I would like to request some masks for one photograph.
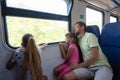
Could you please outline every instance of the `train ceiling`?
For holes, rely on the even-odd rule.
[[[116,15],[120,16],[120,0],[84,0],[87,2],[101,8],[110,12],[114,14],[118,14]]]

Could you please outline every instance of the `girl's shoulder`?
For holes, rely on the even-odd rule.
[[[17,62],[18,63],[22,60],[23,54],[23,49],[21,48],[17,48],[15,51],[15,53],[12,58],[12,62]]]
[[[15,55],[17,55],[22,56],[24,51],[23,50],[21,47],[17,48],[15,51]]]
[[[16,49],[15,52],[20,53],[18,52],[23,52],[23,49],[20,47]]]
[[[69,48],[73,48],[77,46],[75,44],[71,44],[70,43]]]

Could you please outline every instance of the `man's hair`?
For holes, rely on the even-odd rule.
[[[80,21],[79,21],[75,23],[75,25],[78,24],[81,26],[84,26],[85,32],[86,30],[86,24],[84,22]]]

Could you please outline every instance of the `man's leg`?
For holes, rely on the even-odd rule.
[[[80,80],[78,79],[77,78],[76,74],[72,71],[68,73],[69,74],[64,75],[63,80]]]
[[[76,69],[72,71],[64,76],[64,80],[85,80],[92,79],[94,75],[92,71],[90,69],[86,68],[79,68],[77,69]]]
[[[95,72],[95,76],[94,80],[112,80],[113,74],[112,69],[106,66],[103,66],[99,67],[99,69]]]

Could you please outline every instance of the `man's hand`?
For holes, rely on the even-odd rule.
[[[71,64],[71,68],[74,69],[81,67],[80,66],[80,64]]]

